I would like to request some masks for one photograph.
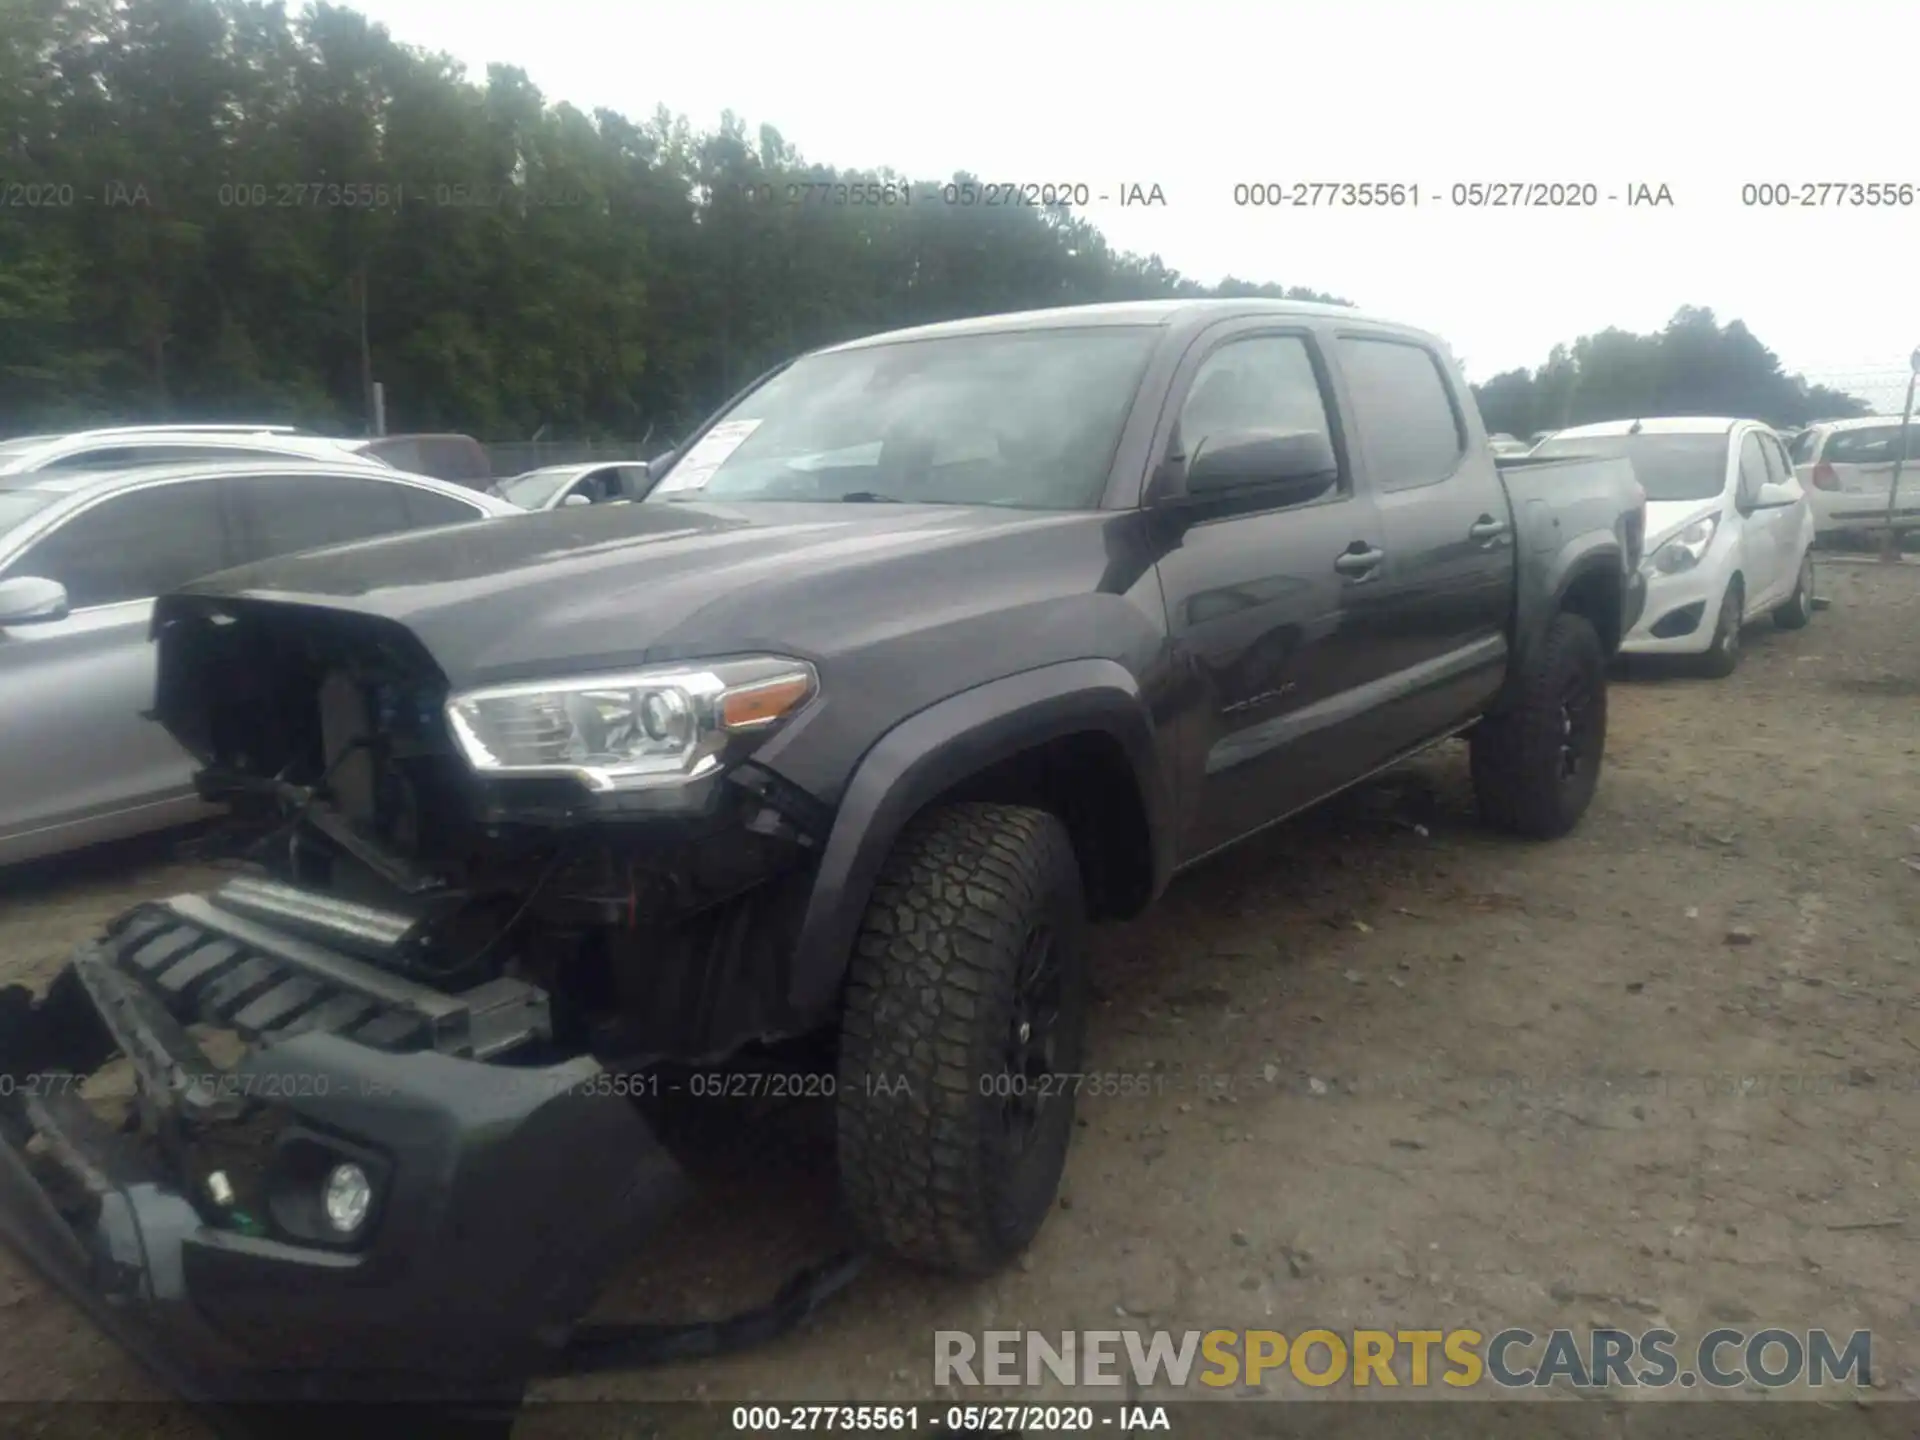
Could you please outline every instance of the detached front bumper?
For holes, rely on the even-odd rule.
[[[486,1062],[478,1011],[449,996],[434,1015],[432,998],[343,955],[298,942],[281,946],[313,970],[262,947],[287,938],[255,927],[248,945],[181,918],[211,913],[195,896],[129,912],[102,940],[80,947],[43,1000],[0,991],[0,1236],[190,1399],[450,1397],[522,1379],[551,1363],[615,1262],[686,1193],[686,1179],[629,1102],[590,1059],[534,1068]],[[373,1180],[374,1201],[355,1243],[327,1235],[316,1188],[334,1159],[357,1162]],[[92,1087],[113,1064],[132,1076],[123,1124],[104,1117]],[[211,1071],[201,1041],[211,1025],[247,1046],[235,1064]],[[299,1018],[275,1024],[269,1000],[305,985]],[[353,995],[359,981],[383,995]],[[219,1200],[237,1188],[244,1205]]]

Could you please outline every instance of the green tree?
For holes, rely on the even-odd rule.
[[[1640,417],[1702,415],[1756,418],[1784,428],[1868,413],[1870,408],[1858,398],[1785,373],[1776,357],[1738,320],[1721,327],[1711,310],[1683,306],[1661,332],[1644,336],[1612,328],[1555,348],[1540,369],[1509,371],[1493,377],[1475,390],[1488,430],[1523,435],[1580,424]]]

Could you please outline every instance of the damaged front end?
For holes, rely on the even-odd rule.
[[[674,784],[625,784],[606,758],[556,749],[549,705],[467,709],[405,626],[377,616],[276,602],[173,596],[156,611],[161,674],[154,715],[203,761],[198,784],[253,831],[252,870],[211,893],[139,905],[76,953],[43,998],[0,991],[0,1233],[186,1393],[231,1392],[241,1376],[270,1377],[274,1392],[358,1376],[418,1376],[456,1387],[549,1369],[617,1257],[685,1195],[687,1180],[617,1075],[663,1065],[700,1065],[813,1032],[825,1017],[794,1010],[787,958],[825,821],[808,798],[742,760],[772,701],[765,667],[727,670],[675,721],[692,740]]]

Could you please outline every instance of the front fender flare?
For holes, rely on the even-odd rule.
[[[1620,637],[1640,618],[1626,613],[1636,600],[1644,605],[1644,581],[1637,597],[1633,586],[1638,577],[1623,575],[1621,551],[1610,535],[1597,534],[1575,541],[1553,557],[1553,565],[1536,576],[1530,585],[1524,582],[1517,618],[1514,651],[1505,682],[1489,709],[1503,710],[1518,695],[1521,679],[1535,658],[1555,617],[1561,612],[1575,586],[1594,576],[1602,577],[1618,587],[1623,610],[1620,620]]]
[[[798,1014],[822,1020],[833,1010],[863,914],[882,866],[906,823],[930,802],[970,776],[1035,745],[1089,730],[1117,739],[1129,760],[1143,801],[1153,851],[1154,893],[1156,897],[1173,871],[1172,798],[1158,757],[1153,720],[1136,679],[1112,660],[1088,659],[1049,665],[981,685],[921,710],[886,733],[863,757],[845,791],[826,842],[795,945],[788,996]]]

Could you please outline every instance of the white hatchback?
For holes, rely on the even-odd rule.
[[[1804,627],[1812,614],[1814,514],[1806,491],[1795,476],[1777,435],[1760,421],[1689,417],[1610,422],[1561,430],[1533,452],[1537,455],[1625,456],[1647,494],[1644,573],[1649,591],[1642,617],[1620,648],[1627,654],[1674,654],[1698,657],[1706,674],[1729,675],[1738,663],[1741,627],[1766,613],[1783,629]]]
[[[1920,526],[1920,418],[1910,427],[1901,468],[1899,495],[1891,496],[1902,423],[1899,417],[1877,416],[1817,423],[1795,437],[1790,456],[1813,504],[1818,534],[1832,534],[1884,529],[1890,496],[1896,501],[1895,520]]]

